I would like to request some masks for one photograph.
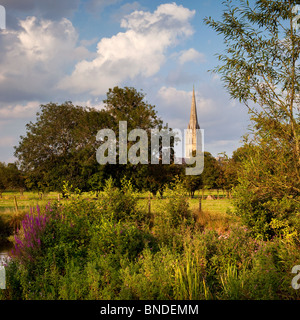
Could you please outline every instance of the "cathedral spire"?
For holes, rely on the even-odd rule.
[[[200,128],[198,121],[196,103],[195,92],[194,85],[193,88],[193,92],[191,108],[190,120],[188,126],[189,131],[186,137],[185,146],[186,159],[187,158],[188,158],[192,155],[193,151],[197,151],[197,129],[201,129]]]
[[[196,103],[195,94],[194,85],[193,87],[193,92],[191,108],[190,120],[189,122],[188,129],[193,129],[191,130],[200,129],[199,122],[198,124],[197,112]]]

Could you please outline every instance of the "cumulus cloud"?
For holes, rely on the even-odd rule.
[[[28,17],[24,20],[20,20],[20,30],[5,30],[0,34],[1,54],[0,61],[1,65],[0,74],[0,101],[13,102],[27,100],[26,101],[46,98],[53,96],[53,89],[58,81],[65,73],[66,68],[70,67],[79,60],[91,56],[88,50],[82,46],[77,46],[78,35],[73,25],[68,19],[64,18],[57,22],[44,19],[38,19],[35,17]]]
[[[153,13],[144,11],[136,11],[127,16],[122,21],[120,26],[126,30],[110,38],[104,38],[97,44],[97,57],[91,61],[86,59],[76,64],[75,68],[71,75],[63,79],[59,84],[59,88],[77,93],[89,93],[93,95],[97,95],[105,93],[109,87],[116,85],[127,79],[132,79],[138,76],[148,77],[152,76],[158,72],[166,59],[166,52],[169,47],[177,44],[182,37],[190,37],[193,33],[193,28],[189,22],[196,12],[175,4],[175,3],[160,5]]]
[[[176,113],[178,113],[179,117],[182,118],[182,115],[185,114],[187,115],[187,119],[189,119],[189,113],[190,111],[189,106],[191,105],[192,97],[192,90],[190,91],[179,90],[173,87],[165,87],[165,86],[160,89],[158,93],[158,97],[164,106],[166,106],[166,109],[169,114],[171,110]],[[214,115],[217,110],[216,102],[211,98],[206,97],[200,92],[196,90],[196,103],[198,111],[202,116]],[[187,125],[184,118],[185,124]]]
[[[181,52],[179,58],[179,62],[180,64],[184,64],[188,62],[191,62],[202,63],[206,61],[205,56],[204,54],[199,52],[193,48],[188,49],[190,50],[186,50]]]
[[[134,11],[141,10],[143,10],[143,8],[141,4],[138,2],[137,1],[130,3],[126,3],[123,5],[118,9],[115,12],[112,16],[113,19],[117,21],[121,21],[124,17],[124,16],[128,15]]]
[[[20,119],[31,118],[35,115],[39,108],[40,104],[38,101],[31,101],[24,105],[21,104],[11,105],[2,106],[2,108],[0,108],[0,118],[3,119],[11,119],[16,118]]]

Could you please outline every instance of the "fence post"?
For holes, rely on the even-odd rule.
[[[16,213],[18,213],[18,206],[16,196],[14,196],[14,201]]]
[[[149,191],[148,202],[148,214],[151,215],[151,195]]]
[[[202,212],[202,200],[200,196],[199,199],[199,212]]]

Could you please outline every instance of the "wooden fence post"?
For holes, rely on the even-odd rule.
[[[149,191],[148,204],[148,214],[151,215],[151,195]]]
[[[200,196],[199,199],[199,212],[202,212],[202,200]]]
[[[18,206],[16,196],[14,196],[14,201],[16,213],[18,213]]]

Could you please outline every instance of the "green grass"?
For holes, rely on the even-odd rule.
[[[191,199],[189,198],[190,209],[194,212],[195,218],[200,225],[206,228],[217,230],[222,232],[228,230],[229,226],[237,223],[237,218],[230,213],[233,211],[233,206],[231,200],[226,198],[222,198],[213,200],[202,200],[202,212],[199,213],[199,197],[202,192],[200,192],[195,195],[198,198]],[[13,220],[21,219],[21,217],[30,212],[30,208],[38,205],[43,208],[48,202],[52,202],[58,200],[58,193],[54,192],[45,195],[41,198],[37,192],[26,192],[22,195],[16,192],[5,192],[0,199],[0,217],[4,225],[11,225]],[[150,211],[154,215],[158,212],[161,205],[166,199],[157,198],[151,197],[151,202]],[[148,212],[149,209],[148,202],[149,193],[145,192],[141,196],[138,202],[143,211]],[[209,190],[204,193],[205,197],[208,195],[217,195],[217,191],[213,190]],[[18,211],[16,214],[15,205],[14,197],[16,197],[18,207]],[[62,199],[59,201],[63,202],[68,200]],[[81,195],[86,198],[86,194]]]
[[[43,195],[42,200],[38,192],[24,192],[22,196],[17,192],[4,192],[0,201],[0,213],[9,210],[14,211],[15,209],[14,197],[16,197],[17,203],[19,209],[29,209],[34,206],[38,205],[42,206],[46,205],[50,201],[56,201],[58,198],[58,192],[52,192]],[[233,209],[230,200],[225,198],[222,198],[218,200],[202,200],[202,209],[217,212],[226,213],[227,208]],[[190,199],[190,203],[191,209],[198,207],[198,199],[199,195],[202,195],[202,192],[197,192],[196,195],[197,199]],[[205,198],[208,195],[212,195],[217,196],[217,190],[205,190],[204,194]],[[142,201],[147,201],[149,194],[150,193],[146,192],[141,194]],[[157,198],[152,198],[151,202],[155,207],[155,203],[160,200]],[[219,194],[221,198],[223,194],[221,190]],[[84,193],[82,197],[87,197]]]
[[[4,212],[16,211],[15,210],[15,202],[14,198],[16,197],[17,203],[18,208],[21,210],[30,210],[30,207],[33,207],[37,205],[43,206],[45,205],[50,201],[54,201],[58,199],[58,193],[54,192],[52,192],[48,194],[43,195],[42,199],[39,194],[34,192],[24,192],[23,196],[19,193],[15,192],[5,192],[2,194],[2,198],[0,198],[0,214]]]

